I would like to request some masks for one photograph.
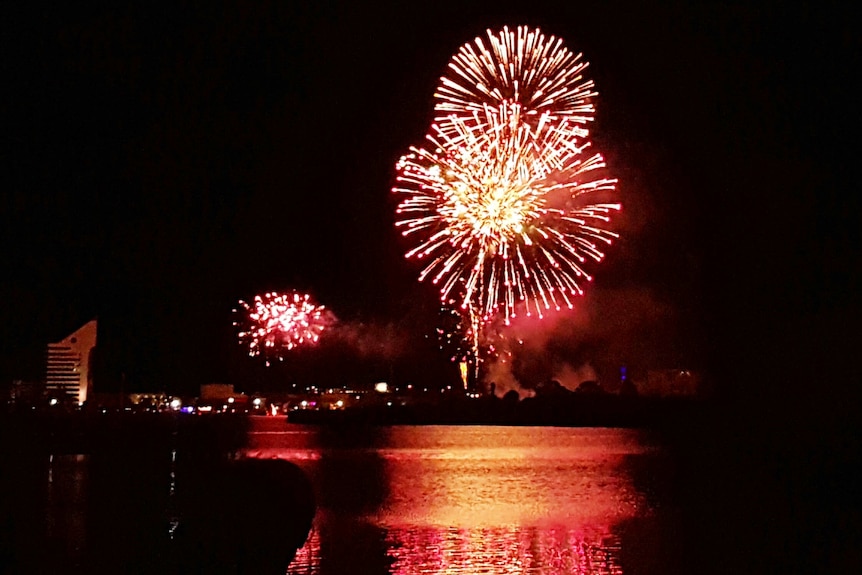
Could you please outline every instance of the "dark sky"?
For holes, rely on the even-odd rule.
[[[107,389],[123,371],[137,387],[188,391],[207,381],[230,380],[244,372],[229,325],[234,301],[271,288],[308,290],[346,322],[373,324],[400,335],[414,354],[398,368],[407,379],[417,371],[436,376],[446,371],[445,358],[420,349],[435,312],[433,293],[419,285],[392,224],[394,163],[409,145],[421,142],[432,115],[434,86],[456,48],[490,28],[528,24],[562,37],[571,49],[584,52],[601,95],[592,138],[621,182],[624,239],[599,269],[587,304],[597,334],[589,349],[633,349],[604,359],[650,366],[689,363],[717,375],[755,369],[755,354],[788,366],[802,349],[815,355],[858,338],[859,234],[853,146],[859,115],[851,78],[859,72],[859,34],[849,13],[819,3],[800,8],[744,2],[658,8],[625,3],[521,2],[514,10],[499,2],[442,2],[427,3],[300,5],[292,2],[107,5],[90,8],[25,4],[3,7],[3,139],[0,217],[0,336],[3,378],[26,374],[33,351],[98,315]],[[378,358],[369,360],[368,378],[392,365]],[[812,373],[824,359],[801,359]]]

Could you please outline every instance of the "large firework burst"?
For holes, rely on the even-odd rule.
[[[451,62],[435,93],[436,116],[424,147],[413,147],[397,162],[397,184],[392,190],[402,198],[398,206],[396,225],[413,244],[405,256],[425,262],[418,278],[438,284],[442,308],[458,310],[460,338],[444,325],[440,334],[470,347],[474,380],[478,383],[482,351],[495,357],[494,325],[507,324],[518,314],[543,316],[546,311],[573,307],[575,298],[584,293],[584,283],[591,281],[590,265],[604,259],[603,249],[619,236],[610,229],[611,215],[622,208],[613,196],[616,180],[608,176],[602,155],[591,151],[587,126],[594,118],[594,83],[583,75],[588,65],[581,57],[565,48],[561,40],[523,26],[511,31],[507,28],[462,46]],[[469,361],[467,354],[456,355]]]
[[[322,333],[332,322],[332,314],[323,306],[317,305],[308,294],[293,292],[282,294],[270,292],[255,297],[251,304],[241,300],[238,302],[244,313],[233,323],[238,327],[238,339],[241,344],[247,346],[249,355],[266,357],[267,365],[272,358],[283,359],[282,353],[301,346],[317,343]],[[235,312],[240,313],[239,308]]]
[[[487,106],[467,119],[450,115],[443,129],[436,123],[427,137],[428,148],[414,148],[397,163],[399,185],[392,191],[406,196],[397,208],[402,235],[415,238],[415,246],[405,255],[428,261],[419,277],[440,285],[441,301],[458,298],[461,309],[469,312],[471,317],[486,320],[502,310],[507,323],[522,306],[527,315],[573,305],[573,296],[583,295],[582,283],[592,279],[583,265],[589,260],[602,261],[601,245],[608,245],[618,235],[605,229],[612,212],[621,209],[618,203],[594,201],[597,195],[613,191],[615,180],[603,176],[604,162],[600,154],[586,155],[590,143],[579,141],[574,120],[541,115],[535,123],[525,121],[521,104],[505,103],[495,108]]]

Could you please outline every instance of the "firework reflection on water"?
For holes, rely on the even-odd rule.
[[[635,519],[648,522],[654,509],[628,470],[631,460],[649,460],[657,452],[642,433],[630,430],[606,429],[439,426],[381,428],[347,436],[324,429],[304,427],[266,419],[254,424],[246,455],[266,458],[283,457],[301,466],[316,487],[319,509],[313,533],[292,564],[290,573],[342,573],[369,572],[403,574],[435,573],[460,575],[485,573],[570,574],[621,574],[622,541],[615,527]]]

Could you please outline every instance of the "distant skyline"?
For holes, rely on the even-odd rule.
[[[344,321],[390,327],[412,352],[394,362],[403,376],[449,373],[448,359],[424,336],[433,333],[437,306],[432,288],[416,283],[416,264],[403,259],[404,244],[393,227],[395,199],[390,192],[396,159],[410,145],[421,143],[431,116],[434,86],[456,48],[490,28],[528,24],[561,37],[571,49],[583,52],[600,96],[592,137],[607,159],[625,205],[622,241],[609,252],[580,310],[550,333],[562,357],[668,367],[670,362],[711,369],[754,352],[735,333],[762,344],[758,326],[854,305],[842,281],[858,284],[858,232],[851,219],[859,208],[844,197],[852,163],[836,142],[851,134],[843,112],[853,100],[839,85],[846,72],[842,50],[859,46],[837,10],[783,9],[780,20],[768,5],[655,8],[617,2],[593,6],[538,1],[512,11],[499,3],[449,3],[369,9],[341,3],[330,7],[199,5],[195,7],[15,8],[6,20],[4,63],[8,81],[0,239],[2,378],[21,372],[22,358],[97,316],[108,386],[122,374],[143,387],[184,393],[212,381],[252,376],[260,367],[242,362],[230,321],[236,301],[269,290],[306,290]],[[346,372],[392,370],[393,361],[320,351],[338,355]]]

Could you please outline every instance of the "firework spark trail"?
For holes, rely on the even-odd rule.
[[[282,358],[281,353],[298,347],[317,343],[322,333],[332,323],[332,317],[325,307],[314,303],[310,295],[293,292],[282,294],[271,292],[256,296],[251,304],[244,301],[238,301],[245,313],[233,324],[239,328],[238,337],[240,343],[247,346],[249,355],[253,357],[260,356]]]
[[[609,245],[618,235],[603,228],[611,212],[621,209],[618,203],[588,203],[586,195],[613,190],[616,180],[592,175],[606,166],[599,153],[584,158],[588,143],[579,144],[570,138],[569,121],[540,122],[535,128],[524,122],[520,104],[505,104],[494,110],[486,108],[475,123],[451,117],[447,131],[435,124],[427,139],[431,146],[411,149],[397,164],[399,185],[392,191],[406,195],[396,211],[401,218],[396,224],[404,236],[415,237],[416,245],[405,255],[430,261],[420,273],[420,280],[429,279],[441,288],[442,301],[458,294],[462,310],[474,305],[484,320],[501,310],[507,321],[517,313],[517,305],[524,304],[526,315],[573,305],[572,297],[583,293],[581,282],[592,280],[582,266],[587,260],[602,261],[601,244]]]

